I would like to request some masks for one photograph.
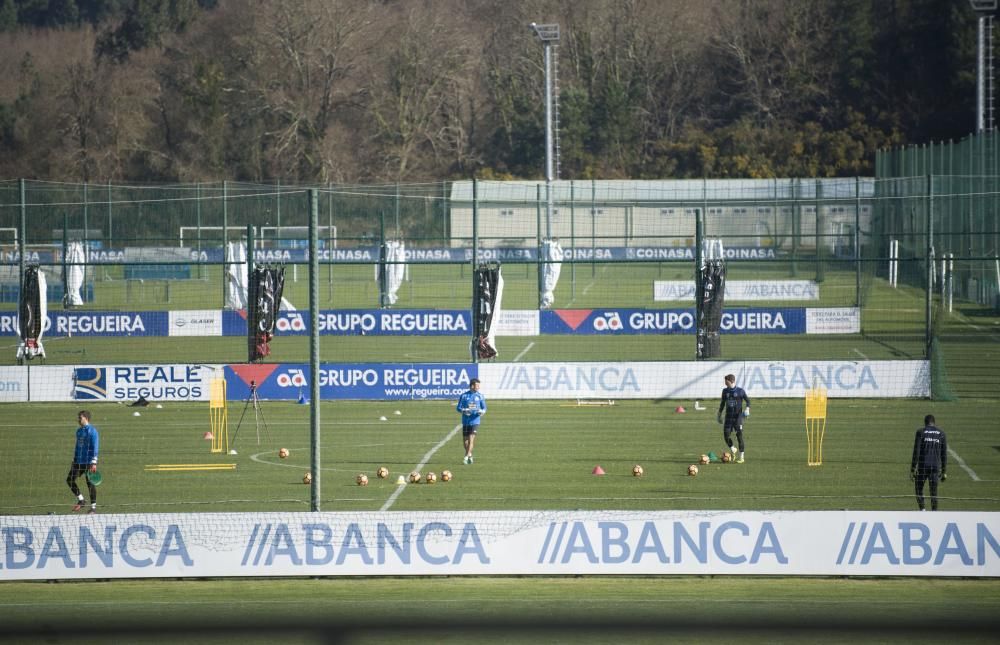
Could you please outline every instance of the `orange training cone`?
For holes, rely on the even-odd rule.
[[[593,475],[605,475],[605,471],[603,469],[600,465],[596,465],[592,472]]]
[[[203,440],[213,440],[214,438],[212,432],[208,431],[203,435]]]

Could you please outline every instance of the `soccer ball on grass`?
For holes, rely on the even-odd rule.
[[[732,456],[730,452],[726,451],[722,454],[721,458],[722,462],[727,463],[733,462],[732,461]]]
[[[369,481],[367,475],[363,473],[357,475],[356,481],[359,486],[367,486]]]
[[[644,473],[644,468],[640,465],[637,464],[633,466],[632,473],[634,477],[641,477]]]
[[[389,469],[383,466],[378,468],[377,473],[378,478],[383,479],[387,478],[389,474]]]
[[[695,476],[698,474],[699,470],[697,465],[693,464],[691,464],[688,468],[687,472],[689,476]]]
[[[709,456],[705,454],[702,454],[699,460],[701,464],[707,464],[711,461],[710,460]]]
[[[412,471],[409,476],[409,481],[412,483],[419,483],[421,480],[421,474],[417,471]]]
[[[312,476],[311,473],[307,473],[303,476],[302,480],[303,484],[311,484],[312,480]]]
[[[434,484],[437,480],[437,476],[434,472],[430,472],[426,474],[425,480],[427,484]]]
[[[279,449],[278,454],[279,458],[284,459],[288,458],[290,454],[289,450],[286,448],[283,448]]]
[[[451,480],[453,476],[451,471],[449,470],[443,470],[441,474],[441,478],[442,482],[447,482]]]

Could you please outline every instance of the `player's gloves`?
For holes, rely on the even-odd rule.
[[[721,414],[719,415],[717,415],[717,423],[722,424],[722,418]]]
[[[750,415],[750,410],[748,407],[744,412],[744,416],[747,417],[751,416]]]
[[[942,471],[940,480],[943,482],[944,481],[948,478],[947,477],[946,473],[943,472]]]

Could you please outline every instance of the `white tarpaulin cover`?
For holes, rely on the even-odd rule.
[[[564,257],[564,253],[562,247],[556,239],[543,240],[542,254],[542,258],[545,263],[543,266],[543,289],[541,305],[542,308],[549,308],[554,302],[554,291],[558,282],[561,270],[561,263]]]
[[[78,306],[84,304],[81,295],[81,288],[84,282],[84,277],[86,257],[83,243],[78,241],[68,243],[66,254],[67,287],[66,304],[70,306]]]
[[[246,309],[247,303],[247,262],[246,247],[244,243],[229,242],[226,246],[226,281],[227,285],[226,298],[226,308],[235,310]],[[295,311],[296,309],[286,298],[282,297],[279,310]]]
[[[386,251],[386,263],[385,267],[386,275],[386,300],[387,304],[392,305],[396,303],[398,299],[398,291],[403,281],[406,272],[405,257],[405,246],[403,241],[385,241]]]

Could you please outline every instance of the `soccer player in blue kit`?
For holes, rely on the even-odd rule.
[[[84,505],[84,497],[81,493],[76,481],[81,476],[88,472],[95,473],[97,469],[99,446],[99,437],[97,429],[90,423],[91,415],[89,411],[81,410],[77,415],[79,427],[76,432],[76,441],[73,462],[66,479],[67,484],[77,500],[72,510],[79,511]],[[96,513],[97,490],[94,484],[87,478],[87,485],[91,503],[89,513]]]
[[[484,396],[479,392],[480,382],[476,377],[470,380],[469,389],[461,395],[455,409],[462,414],[462,426],[465,454],[463,462],[466,466],[473,463],[473,450],[476,434],[481,420],[481,416],[486,413],[486,402]]]
[[[720,404],[717,416],[717,420],[720,424],[724,423],[724,439],[736,462],[740,464],[744,463],[744,453],[745,447],[743,435],[743,423],[744,417],[748,417],[750,413],[750,401],[745,391],[741,388],[735,386],[735,377],[732,373],[724,377],[726,387],[722,391]],[[738,458],[731,435],[735,431],[739,449]],[[742,408],[745,401],[746,409]],[[725,419],[723,422],[723,413],[725,413]]]

